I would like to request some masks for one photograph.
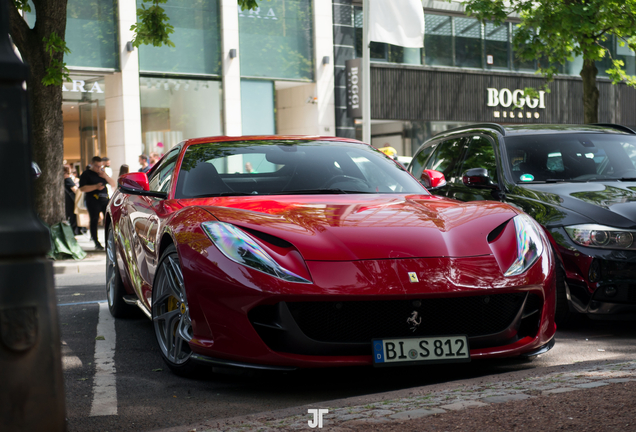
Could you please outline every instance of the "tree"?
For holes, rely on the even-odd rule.
[[[27,84],[31,112],[33,145],[33,159],[41,167],[42,175],[34,185],[35,207],[40,217],[46,224],[51,225],[65,219],[62,163],[63,153],[62,83],[69,80],[69,73],[64,62],[64,54],[70,52],[65,43],[67,0],[31,0],[37,16],[35,26],[31,30],[20,13],[32,11],[28,0],[12,0],[9,11],[10,34],[23,59],[29,66],[30,72]],[[142,7],[137,9],[138,23],[130,28],[136,32],[134,40],[135,47],[146,43],[156,46],[166,45],[175,46],[168,37],[174,31],[164,10],[160,5],[168,0],[143,0]],[[256,0],[237,0],[242,9],[254,9],[258,7]],[[144,3],[151,3],[148,9]]]
[[[576,57],[583,57],[583,66],[581,72],[583,91],[584,123],[598,123],[598,106],[599,92],[596,80],[598,70],[595,63],[606,58],[610,59],[613,66],[606,71],[614,85],[623,82],[636,88],[636,77],[626,75],[624,61],[612,57],[612,52],[603,44],[615,36],[621,45],[636,51],[636,0],[467,0],[465,4],[467,13],[476,17],[483,22],[490,21],[497,25],[503,23],[509,15],[514,14],[518,16],[521,22],[517,25],[513,34],[513,46],[517,56],[522,60],[530,61],[540,59],[539,71],[546,79],[545,89],[558,72],[559,68],[567,60],[571,61]],[[535,89],[527,89],[529,93],[535,93]]]

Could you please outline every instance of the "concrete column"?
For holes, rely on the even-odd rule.
[[[118,1],[120,45],[120,66],[121,72],[105,76],[106,133],[107,153],[111,161],[111,166],[116,176],[122,163],[128,164],[131,171],[135,171],[139,168],[138,157],[142,152],[141,119],[139,84],[139,56],[136,48],[131,52],[127,51],[126,44],[133,39],[133,33],[129,29],[136,21],[136,3],[132,0]]]
[[[238,136],[242,135],[241,91],[240,68],[238,5],[237,0],[220,0],[221,10],[222,65],[223,63],[222,76],[223,124],[224,134],[228,136]],[[234,59],[230,58],[230,50],[235,49],[237,55]]]
[[[336,135],[335,120],[334,76],[333,21],[333,17],[332,2],[321,0],[313,0],[314,48],[314,54],[316,91],[318,114],[318,134],[331,136]],[[323,64],[323,57],[328,57],[329,61],[327,64]]]

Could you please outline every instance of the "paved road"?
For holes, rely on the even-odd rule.
[[[475,377],[526,369],[540,368],[583,361],[634,358],[636,353],[636,324],[627,322],[595,322],[583,320],[576,330],[558,331],[556,348],[532,362],[508,361],[475,362],[451,367],[433,366],[425,368],[383,369],[366,368],[317,370],[288,373],[247,373],[230,370],[218,370],[198,380],[184,379],[171,374],[160,358],[150,321],[144,317],[114,321],[115,346],[113,359],[104,361],[113,371],[116,392],[104,393],[103,372],[97,373],[95,349],[97,342],[100,305],[105,301],[103,269],[96,258],[96,265],[84,266],[80,274],[72,266],[65,269],[66,273],[55,275],[63,344],[63,354],[69,431],[146,431],[293,407],[324,401]],[[103,398],[115,396],[114,405],[117,414],[106,415],[95,407],[96,393]],[[98,370],[103,371],[103,363]]]

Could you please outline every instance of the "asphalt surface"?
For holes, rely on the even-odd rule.
[[[307,415],[307,405],[328,405],[328,401],[356,398],[361,400],[377,398],[377,393],[406,391],[416,387],[442,385],[460,380],[488,377],[493,380],[508,373],[539,375],[558,366],[630,359],[636,358],[636,325],[632,322],[599,322],[581,319],[573,329],[558,331],[555,349],[531,362],[514,360],[480,361],[460,365],[399,368],[348,368],[298,371],[289,373],[255,372],[215,369],[195,380],[182,378],[172,374],[161,360],[150,320],[144,317],[115,321],[116,343],[114,362],[117,415],[90,415],[96,392],[95,348],[100,302],[105,302],[103,252],[90,252],[90,247],[82,243],[90,256],[81,263],[67,262],[56,263],[56,289],[62,338],[68,431],[149,431],[170,428],[187,431],[188,425],[214,422],[266,412],[282,410],[290,414]]]

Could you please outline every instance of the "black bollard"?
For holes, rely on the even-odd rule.
[[[29,69],[16,56],[9,38],[8,11],[8,0],[0,0],[0,184],[4,185],[0,205],[0,430],[8,432],[39,431],[57,432],[66,430],[64,388],[61,361],[59,326],[57,315],[52,264],[45,256],[50,247],[49,232],[34,213],[32,191],[30,127],[27,94],[24,85]]]

